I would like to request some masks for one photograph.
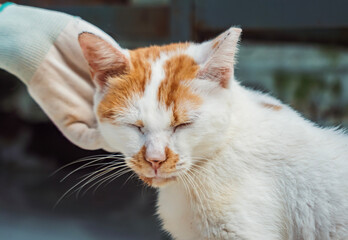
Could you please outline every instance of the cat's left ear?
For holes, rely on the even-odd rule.
[[[108,76],[122,74],[126,72],[129,68],[129,62],[126,56],[122,53],[121,49],[119,49],[100,37],[92,33],[84,32],[78,35],[78,40],[81,48],[85,58],[89,64],[92,77],[98,89],[103,89],[107,86],[107,82]]]
[[[207,42],[202,43],[197,47],[199,47],[200,55],[198,60],[201,67],[196,78],[210,80],[219,83],[220,86],[224,88],[228,88],[230,84],[230,80],[233,79],[234,71],[235,57],[237,53],[238,49],[238,44],[240,36],[242,31],[240,28],[236,28],[232,27],[215,38]]]

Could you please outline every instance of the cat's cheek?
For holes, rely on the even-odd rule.
[[[127,156],[131,156],[138,152],[139,150],[143,144],[141,137],[136,131],[130,131],[129,128],[123,126],[119,126],[107,123],[104,123],[100,125],[100,130],[105,140],[115,152],[120,152]]]
[[[143,138],[136,133],[131,133],[127,138],[127,142],[123,142],[121,139],[122,143],[120,143],[126,145],[122,148],[124,149],[122,153],[127,157],[131,157],[138,153],[144,145],[145,142],[144,142]]]
[[[179,155],[180,162],[182,159],[186,159],[189,156],[191,156],[192,148],[193,144],[191,136],[195,134],[195,133],[194,129],[188,129],[182,129],[175,133],[171,139],[169,147]]]
[[[210,121],[210,116],[202,115],[201,117],[195,124],[192,128],[188,130],[184,137],[185,146],[182,147],[186,150],[188,156],[197,157],[210,156],[220,145],[223,140],[221,130],[223,133],[227,129],[220,125],[219,127],[213,124],[211,119]]]

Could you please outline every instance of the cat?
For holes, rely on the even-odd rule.
[[[214,39],[199,44],[188,42],[128,50],[113,46],[98,36],[85,32],[80,34],[78,39],[83,53],[89,65],[96,87],[94,111],[97,117],[100,131],[111,148],[124,154],[128,166],[148,185],[159,189],[157,208],[163,227],[175,239],[185,240],[198,239],[306,239],[348,239],[348,137],[339,129],[318,127],[278,100],[268,95],[244,87],[234,78],[234,68],[241,29],[232,27]]]

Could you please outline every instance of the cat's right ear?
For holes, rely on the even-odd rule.
[[[98,88],[103,89],[107,84],[107,79],[109,76],[118,75],[125,73],[129,68],[129,62],[125,55],[118,49],[113,46],[108,42],[98,36],[88,32],[84,32],[78,35],[78,40],[83,53],[90,67],[91,74],[93,79],[95,83]]]
[[[225,88],[229,88],[231,82],[234,78],[234,72],[235,58],[238,51],[238,43],[242,30],[239,28],[232,27],[227,30],[214,39],[195,46],[199,49],[198,50],[195,59],[201,67],[198,73],[197,78],[209,80],[218,83],[221,87]]]

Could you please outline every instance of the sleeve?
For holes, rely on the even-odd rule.
[[[93,110],[94,104],[94,86],[91,80],[88,64],[84,58],[78,42],[79,33],[87,31],[98,35],[113,44],[118,45],[113,39],[101,30],[77,17],[58,12],[12,4],[0,13],[0,67],[17,76],[26,84],[30,95],[34,99],[67,139],[81,148],[90,150],[101,149],[112,151],[105,142],[99,131],[96,117]]]
[[[11,3],[5,3],[1,6],[0,13],[0,67],[16,76],[26,84],[32,77],[40,64],[56,39],[67,25],[75,17],[63,13],[31,7],[23,6]]]

